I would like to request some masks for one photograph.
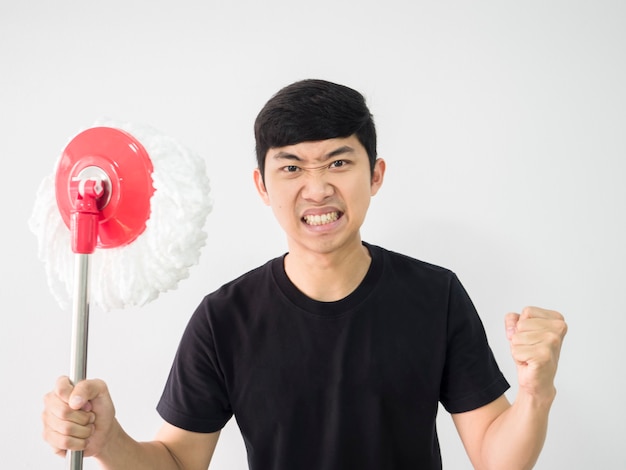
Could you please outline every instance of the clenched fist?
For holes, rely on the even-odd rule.
[[[519,389],[537,398],[553,398],[555,394],[554,382],[562,344],[568,328],[563,316],[558,312],[535,307],[526,307],[520,314],[510,313],[506,315],[505,322],[507,337],[510,343],[512,356],[517,365]]]
[[[44,410],[42,414],[43,428],[43,437],[51,446],[56,454],[63,456],[67,450],[76,451],[84,451],[86,456],[92,456],[98,454],[103,448],[109,438],[115,423],[115,410],[105,383],[99,380],[85,380],[73,386],[68,377],[61,377],[57,380],[54,390],[44,396]]]

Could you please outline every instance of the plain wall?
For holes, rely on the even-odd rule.
[[[189,278],[145,307],[107,312],[92,311],[88,376],[107,380],[116,403],[118,418],[136,439],[151,439],[161,423],[155,409],[182,330],[203,295],[287,249],[283,234],[253,189],[254,147],[252,123],[263,103],[282,86],[302,78],[322,78],[350,85],[365,94],[378,125],[380,156],[386,158],[388,170],[384,186],[374,200],[362,233],[365,240],[454,270],[467,288],[482,317],[495,355],[513,387],[508,395],[514,400],[516,377],[503,329],[503,314],[534,304],[562,311],[570,323],[557,378],[558,396],[552,411],[548,439],[536,469],[626,469],[625,341],[626,227],[626,3],[617,0],[452,2],[340,0],[296,1],[37,1],[0,4],[0,191],[2,205],[0,367],[0,467],[15,469],[65,468],[41,438],[42,397],[59,375],[69,373],[70,313],[59,308],[49,291],[35,236],[27,228],[37,188],[70,138],[102,116],[152,125],[205,157],[215,206],[207,221],[208,242]],[[246,469],[245,449],[233,419],[222,433],[213,468]],[[444,465],[450,469],[471,469],[449,416],[442,410],[439,420]]]

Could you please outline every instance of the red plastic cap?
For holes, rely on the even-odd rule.
[[[146,229],[146,222],[150,216],[150,200],[154,192],[151,175],[153,170],[152,163],[145,149],[134,137],[122,130],[106,127],[94,127],[80,133],[65,147],[56,171],[55,188],[58,208],[67,227],[73,231],[74,244],[84,249],[89,249],[88,233],[94,229],[94,220],[96,223],[97,240],[96,247],[101,248],[111,248],[125,245],[136,239]],[[86,178],[95,171],[102,176],[105,181],[103,196],[97,199],[97,213],[91,216],[93,220],[78,221],[79,217],[72,223],[73,214],[90,212],[84,210],[72,187],[73,181]],[[88,234],[76,233],[72,227],[77,224],[84,227]]]

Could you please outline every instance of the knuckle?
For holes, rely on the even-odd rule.
[[[84,440],[71,437],[64,437],[61,444],[61,447],[67,450],[74,451],[81,451],[85,449],[86,444]]]
[[[551,348],[545,347],[539,349],[538,354],[537,352],[538,361],[543,364],[547,363],[551,360],[553,356],[552,353]]]
[[[108,394],[108,388],[106,384],[103,380],[99,379],[89,379],[79,382],[75,387],[75,393],[86,397],[90,397],[96,394],[101,394],[103,393]]]
[[[541,313],[543,310],[535,306],[528,305],[523,308],[521,312],[521,316],[526,319],[539,317],[543,316]]]
[[[43,400],[44,408],[48,408],[52,406],[58,399],[58,396],[54,391],[50,391],[43,396]]]
[[[93,383],[97,389],[104,393],[107,393],[108,395],[108,387],[105,381],[104,380],[95,378],[97,379],[93,379]]]
[[[72,436],[77,433],[74,429],[73,423],[71,423],[67,421],[63,421],[58,424],[57,431],[61,434],[65,436]]]
[[[532,334],[532,331],[536,329],[537,328],[536,321],[530,318],[525,318],[527,319],[520,320],[517,325],[517,331],[521,333]]]
[[[86,439],[74,436],[64,435],[59,434],[59,439],[56,444],[57,447],[63,449],[73,451],[80,451],[85,449],[86,445]]]
[[[548,336],[548,343],[552,346],[557,346],[559,345],[561,341],[561,337],[559,333],[557,332],[551,332]]]
[[[66,425],[66,434],[73,437],[73,438],[84,439],[88,438],[92,433],[91,427],[75,425]]]
[[[64,406],[55,411],[55,415],[60,419],[64,421],[66,421],[71,420],[75,413],[72,409],[66,406]]]

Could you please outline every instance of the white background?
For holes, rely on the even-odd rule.
[[[45,1],[3,2],[0,8],[0,199],[2,204],[0,366],[0,467],[10,469],[65,468],[41,439],[42,396],[69,367],[70,313],[60,309],[49,292],[35,237],[27,227],[37,189],[74,133],[103,116],[154,126],[204,155],[211,180],[214,209],[207,220],[208,242],[189,279],[145,307],[92,313],[88,375],[108,380],[120,420],[136,439],[150,439],[160,424],[155,408],[183,327],[203,294],[286,249],[283,234],[253,189],[251,174],[254,167],[253,119],[266,100],[281,87],[302,78],[324,78],[351,86],[365,93],[379,129],[379,155],[387,160],[388,171],[384,187],[375,198],[363,231],[363,239],[455,270],[465,285],[482,315],[491,345],[509,381],[517,383],[502,325],[503,314],[532,303],[564,312],[570,325],[557,378],[559,393],[552,412],[549,435],[537,469],[626,469],[625,344],[626,222],[626,3],[619,0],[449,2],[341,0],[293,1]],[[245,450],[233,419],[221,435],[213,468],[246,469]],[[449,418],[442,409],[439,421],[444,464],[449,469],[471,468]]]

